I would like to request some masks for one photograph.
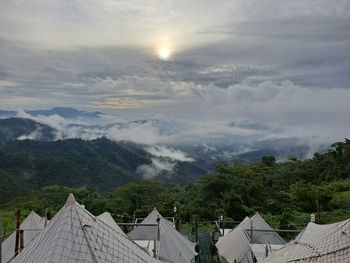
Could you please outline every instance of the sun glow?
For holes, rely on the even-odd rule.
[[[163,60],[165,60],[169,59],[169,58],[171,54],[170,49],[167,47],[163,47],[159,49],[158,54],[159,58]]]

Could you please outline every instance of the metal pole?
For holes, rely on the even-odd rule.
[[[253,241],[253,224],[252,219],[250,223],[251,223],[251,242],[250,242],[252,245]]]
[[[45,222],[44,227],[48,226],[47,225],[48,217],[48,208],[46,208],[45,211]]]
[[[253,221],[252,220],[250,221],[251,225],[250,223],[251,231],[251,238],[250,243],[253,244]],[[254,263],[256,262],[253,251],[251,251],[251,253],[252,259]]]
[[[24,247],[24,231],[22,230],[20,230],[20,251],[22,251]]]
[[[258,232],[266,232],[270,233],[274,232],[278,233],[279,232],[295,233],[299,233],[303,230],[293,230],[277,229],[270,230],[258,229],[253,229],[255,230],[250,229],[246,229],[243,231],[253,232],[251,231]]]
[[[195,224],[195,240],[197,244],[198,242],[198,227],[197,216],[195,216],[194,218],[195,222],[194,220]]]
[[[225,234],[225,220],[223,220],[223,237]]]
[[[16,213],[16,231],[15,248],[15,256],[17,256],[19,252],[20,233],[20,210],[18,209]]]
[[[2,243],[3,235],[2,222],[2,218],[0,218],[0,263],[2,263]]]
[[[160,249],[160,217],[158,214],[157,221],[157,252],[156,256],[158,256],[155,258],[159,259]]]

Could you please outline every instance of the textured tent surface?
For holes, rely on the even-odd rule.
[[[306,262],[333,263],[341,263],[350,262],[350,219],[337,223],[325,225],[320,225],[310,222],[304,230],[304,231],[297,236],[295,240],[291,241],[282,248],[272,253],[268,258],[263,261],[265,263]]]
[[[271,253],[271,251],[274,251],[279,249],[283,247],[284,245],[263,244],[249,244],[250,248],[254,255],[257,260],[257,262],[261,262],[262,260],[266,258],[266,252]]]
[[[112,216],[109,212],[104,212],[104,213],[96,217],[106,224],[119,233],[125,235],[126,237],[126,235],[123,231],[115,221]]]
[[[139,263],[158,262],[132,241],[125,236],[115,231],[109,226],[91,214],[75,201],[74,196],[71,194],[68,199],[66,205],[60,210],[47,227],[43,229],[17,257],[11,262],[40,263],[58,263],[87,262],[95,263],[116,262]]]
[[[244,220],[225,236],[219,238],[218,242],[216,244],[218,251],[219,256],[222,262],[234,263],[234,259],[238,263],[247,263],[254,262],[253,260],[252,251],[249,244],[269,244],[282,245],[286,243],[277,233],[273,232],[263,232],[253,231],[253,237],[251,240],[250,232],[245,231],[246,229],[250,229],[253,225],[253,229],[262,230],[273,230],[269,224],[261,217],[259,213],[256,213],[253,217],[249,218],[247,216]]]
[[[195,243],[191,242],[177,231],[173,227],[171,223],[166,219],[162,217],[155,208],[140,224],[157,224],[157,218],[159,215],[160,219],[159,227],[160,233],[160,240],[159,249],[160,259],[164,261],[172,262],[177,263],[183,263],[194,262],[194,259],[197,254],[195,251]],[[157,226],[137,226],[128,234],[132,239],[138,242],[140,241],[149,240],[147,241],[157,240]]]
[[[20,225],[20,229],[24,230],[23,233],[23,239],[24,247],[26,247],[29,243],[44,227],[45,223],[45,219],[36,214],[33,210],[30,213],[23,221]],[[8,262],[15,257],[15,252],[16,230],[2,243],[2,262],[4,263]]]

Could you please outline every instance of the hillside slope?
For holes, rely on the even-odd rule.
[[[20,192],[39,188],[46,185],[57,184],[72,187],[91,187],[102,193],[107,192],[117,186],[125,184],[136,178],[142,178],[137,172],[137,168],[141,165],[146,165],[152,163],[152,155],[143,150],[143,148],[136,144],[124,142],[115,143],[105,139],[99,139],[87,141],[76,139],[49,142],[26,140],[21,141],[17,140],[4,142],[0,143],[0,179],[1,183],[0,192],[0,201],[5,201],[9,200]],[[168,182],[183,183],[190,182],[197,179],[205,173],[205,170],[195,165],[195,163],[177,164],[175,171],[171,174],[164,173],[159,176]],[[11,193],[8,189],[12,189]]]

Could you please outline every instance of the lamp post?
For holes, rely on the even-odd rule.
[[[223,231],[222,234],[224,237],[224,230],[225,232],[224,225],[224,216],[222,215],[220,215],[219,220],[220,223],[219,226],[222,227]]]

